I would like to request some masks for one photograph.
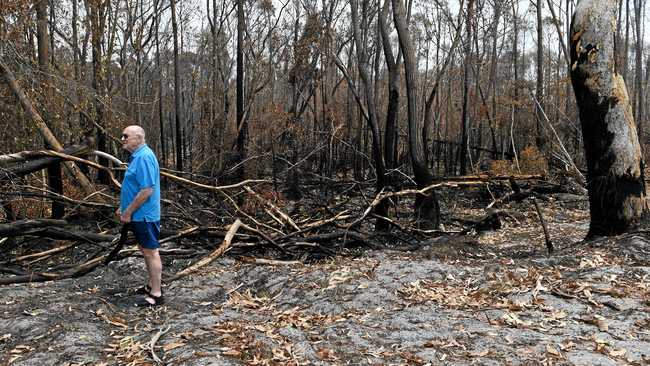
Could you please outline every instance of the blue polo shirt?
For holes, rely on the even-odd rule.
[[[132,153],[129,159],[129,164],[122,183],[120,198],[120,207],[123,212],[133,200],[141,189],[148,188],[153,188],[153,193],[132,215],[132,221],[138,221],[155,222],[160,221],[160,176],[159,165],[156,157],[152,150],[144,143]]]

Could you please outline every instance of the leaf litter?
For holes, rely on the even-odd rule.
[[[643,233],[583,242],[589,222],[585,208],[566,209],[552,199],[543,205],[557,252],[549,257],[543,252],[543,235],[534,215],[514,215],[505,218],[501,229],[479,233],[470,238],[461,237],[411,250],[368,250],[297,266],[260,265],[229,257],[221,257],[200,273],[165,286],[166,305],[153,309],[139,309],[131,306],[137,299],[132,290],[143,282],[144,266],[140,258],[130,258],[80,278],[47,283],[4,286],[0,288],[0,364],[15,365],[216,365],[320,365],[565,364],[588,365],[647,364],[650,360],[650,243]],[[455,209],[454,215],[476,216],[476,210]],[[166,268],[183,267],[183,263],[165,262]]]

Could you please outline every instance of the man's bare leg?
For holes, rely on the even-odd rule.
[[[152,287],[152,282],[150,274],[149,263],[149,261],[145,255],[144,248],[143,248],[140,246],[138,246],[139,249],[145,260],[145,264],[148,275],[147,284],[148,288],[151,289]]]
[[[156,297],[162,296],[161,285],[162,269],[162,265],[158,249],[151,249],[141,248],[145,261],[148,273],[149,279],[149,284],[151,289],[150,294]]]

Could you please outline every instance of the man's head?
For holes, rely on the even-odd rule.
[[[123,149],[124,149],[132,153],[141,145],[145,143],[145,132],[143,128],[136,125],[132,125],[127,127],[123,130],[121,140]]]

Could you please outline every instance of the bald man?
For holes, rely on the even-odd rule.
[[[131,231],[135,234],[141,253],[143,254],[148,274],[148,283],[135,292],[145,296],[135,305],[142,306],[157,306],[163,304],[164,300],[161,288],[162,263],[159,255],[160,209],[160,176],[159,165],[155,155],[145,142],[145,132],[143,128],[136,125],[125,127],[121,137],[122,147],[130,153],[129,162],[122,184],[120,199],[120,207],[117,211],[122,224],[129,224]]]

